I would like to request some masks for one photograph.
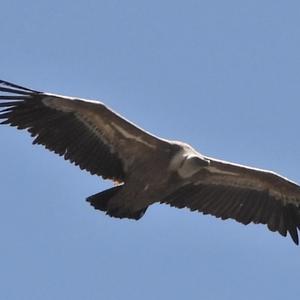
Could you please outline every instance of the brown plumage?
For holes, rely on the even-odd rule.
[[[27,130],[34,138],[33,143],[41,145],[91,173],[115,181],[118,185],[92,196],[87,199],[94,208],[105,212],[112,217],[138,219],[143,216],[148,206],[156,202],[165,203],[178,208],[186,208],[215,216],[224,220],[230,218],[244,224],[255,223],[266,224],[270,231],[276,231],[285,236],[289,233],[296,244],[298,244],[298,231],[300,227],[300,189],[297,184],[272,172],[230,163],[204,156],[185,143],[171,141],[159,138],[141,129],[106,107],[103,103],[45,93],[26,88],[0,80],[0,116],[1,124],[6,124]]]

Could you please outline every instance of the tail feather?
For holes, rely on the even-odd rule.
[[[122,186],[121,184],[120,186],[116,186],[112,188],[105,190],[101,192],[88,197],[86,200],[92,205],[95,209],[103,211],[107,211],[108,209],[108,205],[109,201],[117,192],[121,190]]]
[[[120,191],[123,187],[122,185],[119,185],[96,194],[91,196],[86,199],[96,210],[100,210],[106,212],[106,214],[112,217],[121,218],[135,219],[136,220],[140,219],[145,213],[148,207],[138,210],[127,210],[129,209],[124,210],[124,207],[117,207],[110,205],[110,201],[113,196]]]

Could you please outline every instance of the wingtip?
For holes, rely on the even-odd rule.
[[[15,89],[19,91],[19,92],[23,91],[24,93],[25,91],[30,92],[36,93],[40,92],[32,89],[27,88],[23,86],[18,85],[8,81],[2,80],[0,78],[0,88],[2,85],[2,88],[5,87],[9,89],[10,89],[10,88],[15,90]]]

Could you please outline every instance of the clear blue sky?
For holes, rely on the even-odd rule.
[[[300,1],[170,1],[123,1],[119,0],[99,1],[23,1],[5,0],[1,2],[0,21],[1,44],[0,51],[0,77],[30,87],[51,92],[104,100],[106,104],[146,129],[162,137],[186,141],[204,154],[236,162],[273,170],[300,183],[300,32]],[[299,299],[300,248],[293,245],[292,240],[270,233],[263,225],[243,225],[161,205],[152,206],[139,222],[112,219],[93,209],[85,202],[85,198],[108,187],[110,183],[89,175],[42,148],[31,145],[29,134],[6,127],[0,127],[1,197],[0,206],[0,299],[75,299],[131,299],[155,300],[160,299],[244,299]]]

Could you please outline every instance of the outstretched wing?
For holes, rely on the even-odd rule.
[[[188,207],[191,210],[213,215],[224,220],[230,218],[244,224],[255,223],[267,224],[269,230],[278,232],[285,237],[288,231],[294,241],[297,245],[299,242],[297,229],[300,230],[300,187],[296,184],[272,172],[247,167],[233,164],[208,158],[210,161],[210,165],[192,176],[185,184],[160,202],[167,203],[178,208]]]
[[[125,179],[127,169],[137,161],[145,159],[147,154],[161,146],[164,142],[139,128],[115,113],[100,102],[91,101],[44,93],[26,88],[4,81],[0,81],[0,116],[1,124],[8,124],[19,129],[27,129],[35,139],[32,143],[44,145],[48,149],[58,154],[93,174],[121,182]]]

